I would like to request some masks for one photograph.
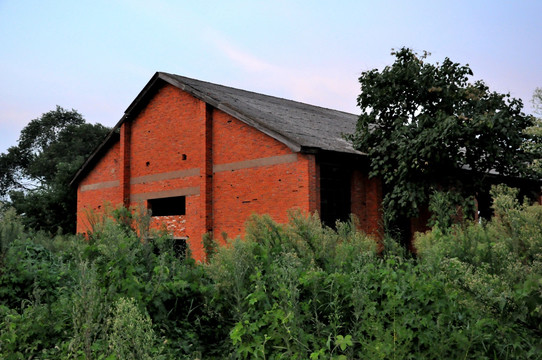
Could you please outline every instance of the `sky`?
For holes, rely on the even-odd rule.
[[[462,64],[469,64],[474,73],[473,80],[484,80],[491,90],[506,93],[523,100],[526,114],[533,112],[530,102],[534,89],[542,86],[542,0],[459,0],[359,1],[294,0],[252,1],[96,0],[0,0],[0,153],[17,144],[21,129],[31,121],[59,106],[79,111],[88,122],[112,126],[118,122],[126,109],[155,73],[161,71],[358,114],[356,99],[360,91],[358,79],[363,71],[382,68],[393,63],[392,49],[408,47],[418,52],[430,51],[429,62],[441,62],[445,57]]]

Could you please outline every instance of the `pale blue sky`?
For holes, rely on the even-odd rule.
[[[476,79],[484,79],[492,90],[509,93],[524,100],[527,112],[532,111],[529,102],[534,89],[542,86],[542,1],[475,1],[317,1],[183,1],[163,0],[141,1],[118,0],[64,1],[0,0],[0,153],[16,143],[21,129],[31,120],[58,106],[78,110],[90,122],[112,126],[122,117],[123,112],[156,71],[164,71],[194,78],[356,113],[356,98],[359,92],[357,79],[362,71],[383,67],[394,62],[389,50],[404,46],[431,52],[430,61],[436,62],[448,57],[457,62],[470,64]]]

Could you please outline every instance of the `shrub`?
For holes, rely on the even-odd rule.
[[[499,354],[512,357],[522,353],[534,352],[541,358],[542,350],[540,343],[536,341],[542,329],[542,206],[525,204],[521,205],[517,199],[517,191],[500,186],[493,189],[495,217],[485,224],[472,223],[461,226],[454,226],[448,231],[444,232],[437,228],[425,234],[420,234],[416,240],[416,246],[423,265],[443,278],[465,297],[471,299],[473,308],[484,309],[494,315],[494,320],[498,320],[498,330],[507,334],[499,348]]]
[[[154,234],[146,231],[145,221],[121,211],[121,224],[106,215],[88,239],[60,235],[53,238],[43,233],[27,234],[23,228],[8,233],[0,275],[0,357],[10,359],[169,358],[231,358],[302,359],[413,358],[540,359],[542,262],[541,255],[541,206],[521,205],[507,192],[495,198],[495,220],[484,224],[464,223],[447,228],[438,227],[417,237],[418,259],[405,255],[403,248],[390,237],[384,238],[382,251],[377,253],[376,242],[358,230],[356,219],[335,225],[336,230],[323,226],[317,216],[293,211],[287,224],[278,224],[267,216],[253,216],[247,224],[245,239],[229,239],[226,246],[215,248],[208,236],[209,251],[208,264],[196,264],[192,259],[176,257],[174,240],[166,234]]]

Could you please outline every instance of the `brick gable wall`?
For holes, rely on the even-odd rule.
[[[119,152],[120,154],[120,144],[118,143],[111,147],[101,159],[94,167],[92,171],[79,183],[77,193],[77,225],[76,229],[78,233],[87,233],[90,229],[94,220],[94,214],[105,211],[105,207],[116,207],[122,204],[122,195],[120,187],[120,178],[121,174]]]
[[[104,202],[109,202],[113,205],[147,206],[147,199],[177,196],[186,196],[186,215],[153,218],[153,227],[164,226],[177,237],[187,237],[194,259],[202,260],[204,256],[201,238],[204,233],[212,231],[219,240],[223,231],[231,238],[242,234],[246,219],[254,213],[271,215],[276,221],[287,222],[287,211],[292,208],[298,208],[306,212],[318,210],[317,164],[314,155],[293,153],[288,147],[225,113],[210,106],[173,86],[167,85],[160,89],[136,117],[124,123],[121,128],[121,140],[110,149],[79,184],[78,195],[78,232],[88,231],[84,214],[86,208],[92,208],[99,211]]]

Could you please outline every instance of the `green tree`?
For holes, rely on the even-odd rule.
[[[17,145],[9,148],[7,152],[0,154],[0,197],[9,202],[23,218],[27,226],[37,229],[55,232],[60,228],[64,231],[73,232],[75,228],[76,190],[69,187],[69,182],[79,167],[110,130],[101,124],[87,124],[81,114],[74,110],[68,111],[59,106],[55,109],[30,122],[21,132]]]
[[[533,94],[532,101],[535,113],[540,116],[542,116],[542,88],[536,88]]]
[[[526,133],[531,136],[531,141],[527,142],[524,147],[526,151],[532,153],[535,159],[532,164],[533,170],[538,174],[538,178],[542,178],[542,88],[536,88],[533,94],[531,102],[533,103],[534,112],[537,117],[533,126],[530,127],[525,130]]]
[[[375,69],[363,72],[360,78],[361,92],[357,100],[362,112],[359,118],[355,134],[349,136],[356,149],[367,153],[370,160],[370,175],[382,177],[385,193],[383,204],[386,216],[393,222],[417,215],[419,207],[427,205],[430,194],[436,190],[452,190],[462,195],[472,195],[479,189],[487,187],[487,176],[492,170],[507,176],[532,176],[529,166],[533,159],[533,153],[524,150],[523,144],[533,140],[533,136],[524,130],[534,125],[535,119],[522,113],[522,101],[490,90],[483,81],[470,82],[472,71],[468,65],[460,65],[447,58],[441,63],[432,64],[425,61],[429,53],[419,55],[406,47],[392,53],[395,57],[395,62],[381,71]],[[457,176],[466,169],[471,170],[468,182],[462,181]]]

